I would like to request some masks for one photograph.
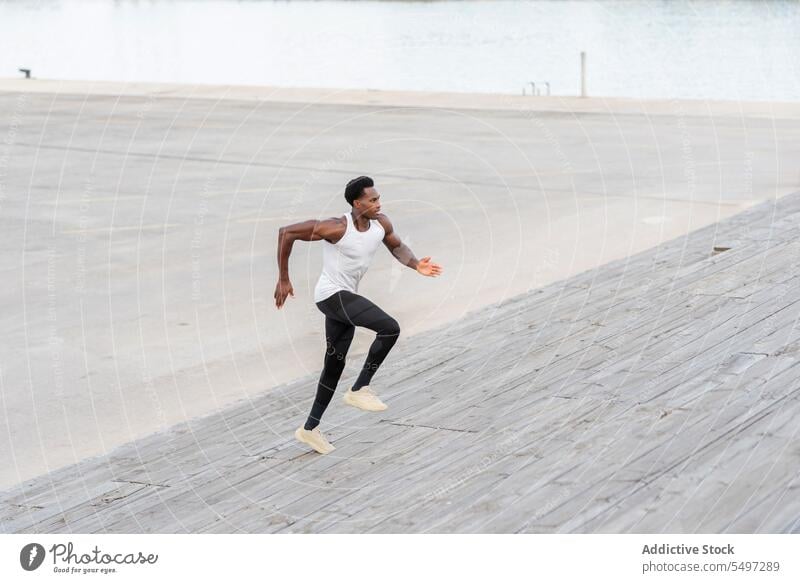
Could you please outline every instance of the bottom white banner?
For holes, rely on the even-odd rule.
[[[228,579],[232,581],[349,581],[443,581],[464,580],[565,581],[607,579],[617,581],[800,581],[800,538],[792,535],[102,535],[47,535],[26,534],[1,536],[0,582],[61,580],[80,581],[174,581],[188,578]]]

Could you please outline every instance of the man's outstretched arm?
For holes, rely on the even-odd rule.
[[[289,295],[294,296],[292,285],[290,281],[288,268],[290,256],[294,241],[298,240],[309,241],[315,241],[323,239],[338,240],[343,234],[345,227],[335,219],[321,220],[310,220],[282,227],[278,231],[277,257],[279,270],[279,278],[274,295],[276,306],[279,310]]]
[[[442,271],[441,266],[431,262],[431,257],[424,257],[419,260],[415,257],[412,251],[399,237],[394,230],[390,221],[386,215],[379,215],[379,221],[384,228],[385,234],[383,241],[386,247],[399,262],[409,267],[426,276],[438,276]]]

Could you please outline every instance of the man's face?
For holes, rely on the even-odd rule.
[[[381,212],[380,196],[377,190],[373,187],[368,187],[363,190],[363,195],[354,201],[354,206],[358,213],[370,219],[376,219],[378,214]]]

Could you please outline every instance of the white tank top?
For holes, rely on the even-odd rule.
[[[344,214],[347,221],[346,233],[335,244],[323,239],[323,268],[314,291],[314,301],[319,302],[329,297],[338,291],[346,290],[356,294],[359,282],[368,268],[377,249],[380,245],[386,232],[378,220],[369,220],[369,229],[363,232],[358,231],[353,223],[351,212]]]

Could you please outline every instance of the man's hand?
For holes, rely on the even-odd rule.
[[[440,265],[431,262],[431,257],[424,257],[417,262],[416,270],[421,274],[427,276],[434,277],[439,275],[442,273],[442,269]]]
[[[287,279],[283,280],[279,280],[276,286],[274,294],[275,302],[278,309],[282,307],[289,295],[294,296],[293,288],[291,282]]]

